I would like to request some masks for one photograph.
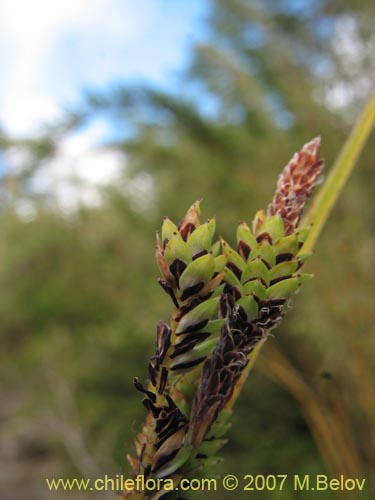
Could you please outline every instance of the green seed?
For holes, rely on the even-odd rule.
[[[210,320],[217,317],[218,305],[220,297],[216,297],[205,301],[194,308],[183,316],[176,331],[177,334],[183,332],[188,328],[199,323],[204,320]]]
[[[292,294],[296,292],[300,284],[300,279],[297,277],[293,277],[288,279],[281,281],[273,285],[267,289],[267,295],[268,299],[285,298],[289,298]]]
[[[298,239],[296,234],[292,234],[290,235],[282,238],[273,245],[274,250],[277,255],[284,253],[291,253],[294,255],[296,255],[298,251]]]
[[[250,279],[259,278],[263,280],[268,287],[270,279],[270,272],[269,270],[262,260],[261,257],[257,257],[257,258],[248,263],[245,268],[241,276],[241,282],[244,283]]]
[[[178,233],[178,229],[176,225],[167,217],[164,217],[164,218],[161,231],[161,238],[163,243],[166,239],[171,239],[173,235],[174,234]]]
[[[263,240],[254,247],[249,255],[248,262],[250,262],[258,257],[260,257],[270,265],[271,267],[275,265],[276,261],[276,257],[274,248],[270,244],[267,240]]]
[[[190,250],[185,242],[180,235],[177,231],[177,233],[173,233],[171,237],[168,242],[164,251],[164,256],[166,260],[169,265],[176,259],[178,259],[188,264],[190,263],[192,259]]]
[[[264,301],[267,297],[267,290],[264,286],[259,279],[255,279],[255,280],[247,282],[243,287],[243,293],[247,295],[253,294],[255,296]]]
[[[282,218],[278,214],[273,216],[267,217],[265,221],[261,225],[257,232],[258,235],[264,233],[268,233],[271,237],[274,243],[275,242],[284,236],[284,224]]]
[[[179,282],[179,286],[182,292],[186,289],[195,285],[200,282],[205,282],[209,281],[212,277],[215,271],[215,265],[213,256],[211,254],[207,254],[200,257],[190,263],[183,272],[180,278]]]
[[[283,262],[273,267],[270,271],[270,280],[279,279],[279,278],[291,276],[297,269],[299,264],[297,259],[293,259],[293,260]]]
[[[193,256],[200,252],[204,250],[208,251],[212,243],[212,240],[215,229],[216,224],[214,219],[212,219],[206,223],[199,226],[194,230],[187,240],[187,244],[190,249]]]
[[[243,241],[249,245],[251,249],[252,248],[257,244],[256,238],[251,231],[249,227],[245,222],[241,222],[238,227],[237,230],[237,244],[241,241]]]

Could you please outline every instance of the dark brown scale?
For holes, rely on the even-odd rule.
[[[152,392],[144,388],[143,384],[139,382],[140,381],[136,378],[134,378],[133,382],[136,389],[144,394],[145,394],[154,404],[156,400],[156,395]]]
[[[204,288],[204,282],[200,282],[198,283],[185,289],[181,296],[181,300],[184,301],[190,297],[198,293],[198,292]]]
[[[286,279],[288,279],[292,277],[292,275],[286,275],[288,276],[284,276],[282,277],[276,278],[270,281],[270,286],[271,286]]]
[[[156,367],[153,363],[151,359],[150,362],[148,364],[148,372],[149,378],[153,386],[156,387]]]
[[[285,298],[280,298],[278,299],[266,299],[268,300],[263,302],[266,304],[270,307],[278,306],[282,306],[285,304],[286,300]]]
[[[164,366],[163,365],[161,372],[159,386],[158,390],[159,394],[161,394],[163,393],[166,386],[167,381],[168,377],[168,369]]]
[[[195,332],[187,334],[185,337],[182,337],[182,340],[175,344],[176,349],[190,342],[196,340],[196,341],[205,340],[209,335],[210,337],[210,332],[206,332],[202,331],[203,332]]]
[[[261,277],[254,277],[250,278],[243,283],[243,285],[244,285],[249,282],[254,281],[259,281],[261,282],[263,286],[267,288],[267,284],[265,280]]]
[[[172,286],[165,280],[160,279],[162,278],[158,278],[158,282],[165,292],[170,296],[174,304],[177,308],[179,305],[175,295]]]
[[[154,473],[158,471],[161,467],[170,461],[176,456],[180,449],[181,448],[177,448],[177,449],[163,456],[161,456],[155,465],[152,469],[153,474]]]
[[[169,238],[165,238],[162,243],[162,244],[164,251],[169,241]]]
[[[176,281],[177,286],[178,286],[180,277],[187,266],[184,262],[179,259],[175,259],[169,267],[172,274]]]
[[[157,325],[157,340],[156,355],[158,359],[160,365],[164,359],[167,352],[171,344],[171,335],[172,331],[171,328],[162,321],[159,321]]]
[[[184,241],[186,242],[188,238],[191,234],[196,228],[194,224],[190,223],[184,224],[184,226],[181,222],[178,227],[180,233]]]
[[[156,448],[159,448],[164,441],[179,430],[182,426],[186,425],[187,421],[185,417],[178,415],[177,410],[174,410],[170,415],[164,426],[158,431],[158,439],[156,443]]]
[[[241,306],[240,305],[237,309],[237,313],[240,317],[242,321],[247,321],[247,315],[243,307]]]
[[[192,260],[195,260],[200,257],[208,254],[208,251],[207,250],[203,250],[195,254],[192,258]]]
[[[276,264],[278,264],[282,262],[289,261],[293,259],[295,257],[293,253],[281,253],[276,256]]]
[[[247,357],[254,347],[265,334],[264,330],[257,326],[244,320],[243,314],[239,314],[235,307],[229,308],[230,298],[227,302],[227,314],[228,320],[221,330],[221,337],[212,354],[207,359],[203,367],[201,378],[201,383],[196,394],[192,411],[193,419],[192,424],[192,431],[195,441],[194,445],[199,446],[205,435],[221,410],[232,395],[235,386],[249,361]]]
[[[143,474],[146,479],[150,474],[151,472],[151,464],[147,464],[147,465],[144,469],[144,470]]]
[[[140,455],[139,454],[138,469],[138,475],[140,474],[141,470],[142,463],[145,450],[146,446],[147,445],[143,444]]]
[[[180,363],[171,367],[171,369],[172,371],[189,369],[195,367],[206,359],[206,356],[204,356],[192,361]]]
[[[160,413],[161,409],[157,407],[148,399],[143,399],[141,403],[145,406],[147,410],[149,410],[152,414],[154,418],[158,418],[158,417]]]
[[[173,421],[173,427],[171,423],[168,428],[164,430],[160,433],[159,438],[155,444],[156,449],[160,448],[160,447],[165,441],[182,428],[186,426],[187,422],[186,418],[184,417],[185,418]]]
[[[265,259],[261,258],[262,263],[265,265],[268,270],[270,270],[272,266],[268,263]]]
[[[237,267],[234,263],[230,262],[229,261],[226,265],[226,267],[230,269],[240,281],[241,278],[241,276],[242,272],[241,269]]]
[[[241,240],[238,245],[237,250],[238,252],[246,262],[251,251],[251,247],[248,244]]]
[[[206,300],[206,297],[195,297],[185,305],[180,307],[179,310],[179,314],[174,318],[177,322],[181,320],[181,319],[185,314],[193,309],[198,305]]]
[[[166,398],[168,405],[168,407],[167,408],[171,410],[178,408],[177,406],[169,394],[166,394]]]
[[[236,287],[233,287],[229,286],[224,288],[225,292],[229,294],[232,298],[234,302],[240,299],[242,295],[240,290]]]
[[[260,243],[265,240],[267,240],[272,246],[272,238],[269,233],[265,232],[260,234],[256,237],[256,241],[259,243]]]
[[[227,285],[229,292],[224,294],[220,297],[219,306],[219,317],[224,318],[226,318],[233,307],[235,302],[235,300],[231,293],[234,288],[229,285]]]
[[[155,429],[158,435],[162,433],[166,429],[170,426],[173,419],[173,412],[169,411],[168,413],[165,409],[163,409],[160,416],[157,421]]]
[[[192,332],[196,332],[200,330],[205,327],[208,323],[209,320],[208,319],[204,319],[187,327],[183,332],[180,332],[175,335],[180,336],[184,334]]]
[[[191,339],[189,334],[182,342],[180,342],[175,345],[175,349],[174,351],[170,356],[171,359],[175,359],[174,358],[191,350],[198,344],[210,336],[210,332],[202,332],[204,333],[199,332],[199,336],[195,336],[197,337]]]

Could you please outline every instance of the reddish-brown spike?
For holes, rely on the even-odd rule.
[[[285,230],[286,235],[293,233],[297,226],[301,218],[304,208],[309,197],[320,176],[325,162],[319,157],[321,138],[317,137],[305,144],[301,150],[297,152],[286,166],[279,178],[276,191],[272,202],[268,208],[267,215],[272,215],[279,214],[282,218],[284,222]]]

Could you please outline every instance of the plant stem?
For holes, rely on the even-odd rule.
[[[307,213],[302,222],[302,226],[311,225],[312,227],[308,237],[300,252],[305,253],[310,252],[313,248],[335,203],[341,192],[349,176],[355,165],[358,158],[375,123],[375,91],[367,103],[352,130],[333,166],[323,186],[314,199]]]

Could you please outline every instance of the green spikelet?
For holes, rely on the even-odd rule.
[[[257,212],[251,226],[242,221],[237,229],[237,250],[223,240],[213,241],[216,224],[214,217],[201,225],[199,201],[192,205],[178,226],[166,216],[156,242],[156,259],[161,275],[159,282],[174,304],[170,324],[159,321],[157,328],[156,350],[148,365],[148,380],[145,386],[136,378],[134,385],[144,396],[143,403],[147,411],[146,422],[136,441],[136,458],[128,457],[135,476],[141,474],[146,478],[168,478],[176,488],[182,477],[189,478],[212,475],[212,470],[220,460],[216,455],[225,442],[223,438],[228,428],[232,407],[246,377],[246,373],[259,347],[281,320],[285,312],[288,301],[312,275],[300,272],[309,255],[299,253],[308,235],[308,228],[298,228],[303,209],[321,172],[323,164],[319,157],[320,140],[317,138],[304,146],[300,152],[295,154],[280,176],[273,200],[266,211]],[[125,491],[121,498],[136,500],[172,500],[180,498],[178,491],[132,491]],[[194,498],[198,492],[184,492],[184,498]]]

